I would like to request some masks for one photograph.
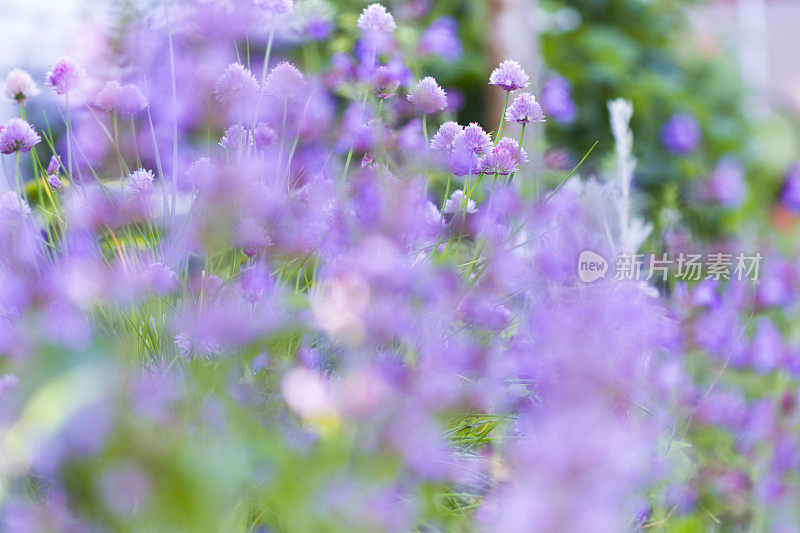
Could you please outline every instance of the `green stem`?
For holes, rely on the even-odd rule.
[[[437,251],[441,243],[442,230],[444,225],[444,207],[449,196],[450,189],[451,185],[452,175],[452,171],[449,171],[447,180],[445,192],[440,215],[440,223],[436,241],[435,246],[432,252],[434,255]]]
[[[264,62],[262,70],[262,87],[266,79],[273,41],[274,35],[274,28],[270,30],[268,39],[267,48],[266,47]]]
[[[510,91],[506,91],[506,93],[504,105],[500,120],[500,123],[497,132],[495,140],[495,146],[499,141],[502,134],[505,121],[505,117],[508,106],[510,95]]]
[[[118,161],[120,168],[121,178],[125,179],[124,178],[127,173],[126,170],[126,165],[120,149],[119,138],[118,113],[114,110],[113,115],[113,124],[114,144],[117,155]]]
[[[523,123],[520,138],[518,149],[518,152],[516,157],[517,165],[519,165],[520,158],[525,135],[526,123]],[[508,185],[512,182],[516,172],[512,172],[509,178]]]
[[[136,156],[137,168],[141,168],[142,165],[140,153],[138,148],[138,144],[136,132],[135,121],[133,117],[131,117],[130,122],[132,141]]]
[[[65,98],[66,112],[66,125],[67,147],[67,172],[71,181],[73,180],[72,169],[72,160],[71,137],[71,120],[70,111],[69,94],[67,93]]]
[[[343,182],[347,177],[352,158],[354,149],[352,145],[348,152],[348,153],[342,178]],[[364,95],[362,99],[362,112],[366,102],[369,92],[369,85],[365,89]]]
[[[19,164],[19,151],[15,151],[15,163],[14,168],[15,182],[18,194],[18,198],[20,214],[22,216],[24,215],[23,198],[24,193],[22,187],[20,175]]]

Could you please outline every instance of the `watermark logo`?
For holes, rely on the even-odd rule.
[[[707,279],[718,281],[725,280],[758,280],[763,256],[759,253],[717,253],[701,254],[681,253],[674,257],[667,254],[637,254],[619,253],[613,271],[614,279],[622,281],[658,281],[665,282],[670,278],[686,281],[696,281]],[[580,254],[578,262],[578,278],[585,283],[590,283],[605,277],[610,266],[606,259],[595,252],[587,250]]]
[[[578,275],[580,280],[585,283],[590,283],[604,277],[609,267],[608,262],[600,255],[592,251],[586,250],[580,254],[578,262]]]

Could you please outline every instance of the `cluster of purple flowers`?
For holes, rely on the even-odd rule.
[[[791,501],[790,476],[800,463],[792,427],[800,351],[786,344],[766,311],[793,308],[800,287],[796,265],[774,259],[755,297],[760,313],[753,335],[735,352],[745,296],[741,285],[678,287],[673,302],[645,284],[604,279],[585,285],[575,276],[578,259],[585,249],[610,257],[618,247],[601,203],[573,180],[552,195],[530,194],[524,128],[545,121],[543,106],[527,91],[531,79],[516,61],[506,60],[487,77],[509,97],[493,136],[476,122],[463,126],[452,120],[447,94],[432,76],[417,81],[394,35],[399,23],[383,5],[373,3],[359,14],[353,53],[339,53],[326,65],[301,63],[290,44],[318,39],[308,28],[310,13],[290,1],[181,3],[167,26],[133,21],[120,38],[132,69],[148,82],[145,95],[136,85],[93,77],[71,59],[60,60],[47,75],[47,85],[67,97],[63,140],[46,135],[49,164],[44,168],[40,133],[21,118],[10,119],[0,131],[0,148],[19,162],[22,152],[31,152],[33,175],[25,188],[20,165],[0,198],[0,531],[187,530],[443,530],[454,528],[510,531],[612,531],[670,521],[716,487],[728,490],[727,503],[750,491],[777,508]],[[781,376],[780,401],[748,399],[692,379],[685,354],[701,352],[738,370]],[[706,427],[734,432],[736,454],[770,463],[763,471],[685,472],[679,466],[691,460],[690,436]],[[453,19],[439,19],[409,49],[446,58],[459,54]],[[13,71],[4,91],[23,111],[39,91],[29,76]],[[518,139],[501,134],[506,123],[523,131]],[[91,72],[116,72],[108,65],[91,65]],[[428,140],[428,120],[437,120],[438,130]],[[718,182],[735,169],[720,164]],[[766,456],[754,436],[771,445]]]

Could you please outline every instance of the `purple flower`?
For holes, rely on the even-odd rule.
[[[464,194],[463,190],[455,190],[445,202],[443,210],[444,214],[454,214],[464,209],[462,205],[464,202]],[[477,212],[476,203],[471,198],[466,201],[466,214],[472,214]]]
[[[419,109],[424,114],[430,113],[445,109],[447,106],[447,99],[445,91],[439,86],[434,78],[428,76],[421,80],[408,94],[407,99]]]
[[[143,93],[135,85],[122,85],[118,82],[113,80],[107,83],[97,96],[95,100],[95,105],[100,108],[106,111],[115,111],[124,116],[132,116],[143,110],[147,105],[147,101]]]
[[[253,131],[253,138],[256,147],[262,150],[272,145],[277,137],[277,133],[265,123],[258,123]]]
[[[386,33],[392,33],[396,28],[396,24],[391,14],[387,12],[386,8],[380,4],[374,3],[364,9],[357,22],[357,26],[364,32]]]
[[[175,335],[174,340],[178,351],[185,360],[189,361],[195,358],[206,359],[220,352],[221,350],[218,342],[211,335],[195,335],[190,331],[181,331]]]
[[[485,154],[491,149],[492,145],[491,136],[477,123],[472,122],[464,130],[456,136],[453,142],[455,150],[465,150],[477,156],[481,156]]]
[[[264,83],[264,91],[268,94],[279,98],[292,99],[298,96],[303,90],[305,86],[305,80],[303,74],[292,64],[288,62],[281,62],[271,70]]]
[[[99,492],[106,507],[118,516],[133,516],[139,509],[146,508],[151,492],[151,484],[149,479],[142,469],[132,463],[126,463],[105,470],[100,477],[98,483]]]
[[[782,335],[780,331],[770,319],[766,317],[760,317],[757,322],[755,331],[750,348],[749,360],[755,370],[761,373],[765,373],[777,370],[785,359],[786,350]]]
[[[293,9],[293,0],[255,0],[255,4],[269,12],[276,14],[285,14],[289,12]]]
[[[60,95],[68,94],[81,86],[85,79],[86,73],[82,67],[75,61],[71,58],[65,57],[55,63],[46,75],[46,81],[47,85],[53,88]]]
[[[248,269],[241,273],[236,288],[243,299],[252,304],[261,299],[267,292],[273,288],[274,282],[266,268],[261,265],[257,265]]]
[[[5,191],[0,198],[0,218],[9,219],[12,217],[25,217],[29,215],[31,211],[30,208],[24,200],[20,198],[19,194],[14,191]]]
[[[787,171],[785,175],[783,187],[780,194],[781,202],[786,209],[796,213],[800,213],[800,164],[793,164]]]
[[[142,199],[148,198],[153,194],[154,190],[153,184],[154,176],[152,171],[142,169],[138,169],[129,175],[125,190],[136,197]]]
[[[252,141],[249,130],[237,124],[227,128],[219,143],[222,147],[232,151],[236,151],[242,148],[248,147],[252,145]]]
[[[527,155],[525,151],[520,149],[519,144],[512,139],[505,137],[482,159],[481,171],[488,174],[508,175],[517,171],[518,165],[527,162]]]
[[[47,178],[47,182],[51,189],[57,192],[62,193],[65,191],[66,187],[57,174],[49,174]]]
[[[747,188],[744,176],[744,171],[741,163],[738,159],[729,156],[720,159],[706,184],[706,195],[709,199],[717,202],[724,207],[730,209],[740,207],[745,199],[747,192]]]
[[[492,142],[491,137],[478,123],[471,123],[455,136],[453,143],[453,150],[450,167],[452,172],[458,176],[463,176],[467,174],[474,174],[480,171],[480,158],[489,152],[492,147]]]
[[[455,122],[449,121],[441,125],[431,141],[431,148],[449,153],[453,151],[455,138],[463,132],[464,128]]]
[[[692,114],[685,113],[674,115],[666,122],[661,131],[661,136],[662,144],[670,151],[678,155],[688,155],[695,151],[698,147],[701,140],[701,132],[699,124],[696,118]]]
[[[382,99],[387,99],[392,97],[396,92],[400,84],[399,78],[395,73],[385,66],[381,66],[375,71],[374,80],[374,92],[377,98]]]
[[[427,28],[420,38],[419,51],[422,55],[437,55],[444,59],[451,61],[456,61],[461,57],[462,51],[462,47],[458,35],[458,25],[455,19],[449,16],[445,16],[437,19]]]
[[[207,189],[213,181],[216,169],[209,159],[205,157],[203,157],[192,163],[186,171],[185,174],[187,180],[190,185],[195,188],[202,191]]]
[[[42,141],[40,137],[29,123],[19,118],[12,118],[5,124],[0,132],[0,151],[4,154],[11,154],[17,152],[28,152],[37,144]]]
[[[52,155],[46,170],[48,174],[57,174],[60,168],[60,161],[57,155]]]
[[[518,62],[509,59],[502,62],[491,74],[489,84],[499,86],[507,91],[511,91],[527,87],[529,84],[529,78]]]
[[[305,26],[305,34],[311,39],[315,41],[323,41],[328,38],[333,31],[334,27],[332,22],[329,17],[317,14],[313,14],[307,20]]]
[[[520,93],[506,111],[505,120],[522,124],[526,124],[532,122],[545,122],[545,117],[541,105],[537,102],[533,95],[529,93]]]
[[[551,76],[545,82],[542,89],[541,102],[544,110],[548,116],[559,122],[568,124],[575,120],[577,113],[576,107],[571,95],[571,85],[566,79],[560,76]]]
[[[18,69],[13,69],[8,74],[6,78],[4,92],[7,97],[25,106],[28,99],[33,97],[39,94],[39,89],[31,76],[28,72]]]
[[[144,273],[144,278],[147,286],[153,293],[161,295],[168,294],[175,291],[178,286],[178,280],[176,274],[167,266],[160,262],[155,262],[148,266]]]
[[[214,91],[214,94],[217,101],[223,104],[234,103],[243,103],[253,99],[258,94],[258,82],[252,73],[242,65],[238,63],[232,63],[227,66],[222,74],[217,80]]]

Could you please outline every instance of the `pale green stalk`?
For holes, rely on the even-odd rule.
[[[20,214],[21,216],[24,212],[23,201],[23,192],[21,182],[19,167],[19,151],[15,151],[15,161],[14,168],[15,182],[18,194],[18,198]]]
[[[522,148],[524,140],[525,132],[527,124],[523,123],[520,137],[517,155],[516,159],[519,165]],[[512,182],[516,172],[512,172],[509,178],[509,184]]]
[[[506,91],[506,93],[504,105],[500,120],[500,124],[497,131],[495,141],[496,145],[499,141],[502,134],[505,121],[505,117],[508,106],[510,95],[510,91]]]

